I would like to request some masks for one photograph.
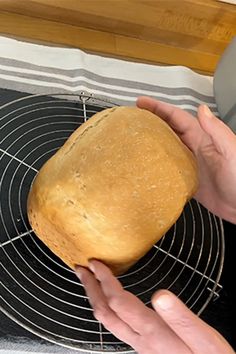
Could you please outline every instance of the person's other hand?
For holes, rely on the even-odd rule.
[[[100,262],[94,260],[90,262],[90,271],[81,267],[76,267],[76,273],[85,287],[90,303],[94,310],[94,316],[99,321],[120,340],[125,342],[135,349],[140,354],[234,354],[234,351],[221,335],[215,330],[204,322],[194,314],[173,294],[166,290],[161,290],[155,293],[152,299],[153,310],[147,307],[136,297],[123,289],[119,281],[114,277],[109,269]]]
[[[170,126],[195,155],[197,159],[199,171],[199,188],[195,196],[196,199],[209,210],[218,216],[236,224],[236,135],[220,120],[213,115],[207,106],[201,105],[198,110],[197,120],[189,113],[172,105],[146,97],[139,97],[137,101],[137,106],[148,110],[154,113],[167,122]]]

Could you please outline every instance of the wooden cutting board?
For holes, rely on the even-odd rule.
[[[144,62],[163,64],[183,65],[200,72],[212,74],[221,55],[227,45],[236,34],[236,6],[213,0],[94,0],[0,0],[0,33],[33,41],[77,47],[87,51]]]

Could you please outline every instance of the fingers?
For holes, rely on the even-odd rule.
[[[218,152],[222,154],[226,158],[232,158],[232,153],[235,154],[236,144],[236,137],[232,130],[219,119],[215,117],[208,107],[205,105],[201,105],[198,109],[198,116],[199,122],[202,128],[211,138]]]
[[[140,353],[147,354],[154,353],[158,354],[166,352],[167,347],[170,353],[192,354],[192,352],[188,347],[164,321],[159,315],[152,310],[148,308],[139,300],[133,295],[122,289],[121,285],[106,266],[97,261],[91,261],[90,266],[95,275],[83,268],[79,268],[79,277],[84,285],[91,304],[94,309],[96,318],[110,331],[118,338],[129,344]]]
[[[236,137],[229,127],[224,124],[221,120],[215,117],[206,105],[201,105],[198,109],[198,121],[192,115],[185,111],[172,105],[147,97],[139,97],[137,100],[137,106],[148,110],[159,116],[169,124],[174,131],[178,134],[181,139],[190,149],[196,153],[202,142],[208,140],[204,137],[203,133],[207,134],[212,140],[218,152],[222,154],[225,158],[230,159],[236,148]]]
[[[118,280],[113,275],[110,269],[102,263],[98,261],[94,260],[93,259],[90,263],[89,267],[94,274],[97,280],[98,279],[101,283],[101,284],[103,292],[107,298],[112,298],[112,296],[116,295],[124,291],[122,286]]]
[[[231,348],[221,335],[199,318],[191,311],[172,293],[166,290],[162,290],[154,294],[152,301],[153,306],[156,311],[168,325],[186,344],[194,352],[204,354],[211,353],[218,354],[223,353],[228,354],[232,354],[233,352]]]
[[[143,108],[148,110],[157,115],[167,122],[176,132],[182,134],[191,129],[197,126],[197,122],[191,114],[173,105],[163,102],[147,97],[139,97],[137,100],[137,105],[139,108]]]
[[[92,273],[84,268],[80,267],[76,267],[76,274],[85,287],[88,298],[90,303],[94,310],[94,316],[98,321],[102,322],[104,326],[116,336],[116,337],[134,347],[138,339],[138,334],[133,331],[130,326],[125,323],[109,308],[105,295],[104,295],[98,282],[94,277]]]
[[[154,312],[150,309],[145,306],[137,297],[130,293],[124,290],[118,280],[114,277],[109,269],[103,264],[94,260],[90,262],[95,276],[100,282],[101,287],[103,292],[107,298],[108,305],[122,320],[130,325],[137,333],[142,333],[145,329],[149,332],[148,323],[156,322],[156,316]],[[147,324],[145,328],[143,323]]]
[[[146,109],[157,115],[169,124],[172,129],[176,132],[184,143],[193,151],[195,150],[200,141],[202,131],[197,120],[189,113],[181,109],[170,104],[166,103],[147,97],[139,97],[136,103],[139,108]]]
[[[117,314],[122,321],[126,323],[137,333],[143,338],[146,343],[151,342],[154,348],[156,348],[155,353],[163,353],[166,343],[169,343],[168,347],[171,353],[175,353],[176,348],[180,348],[179,352],[182,354],[190,354],[190,350],[174,332],[167,325],[162,318],[157,315],[153,310],[147,307],[134,295],[124,290],[118,280],[114,277],[109,269],[100,262],[94,260],[90,262],[90,267],[99,281],[103,292],[106,296],[108,305],[113,312]],[[137,341],[133,348],[140,348]],[[109,329],[114,333],[113,328]],[[101,317],[101,322],[104,322]]]

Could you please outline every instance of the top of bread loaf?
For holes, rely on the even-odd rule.
[[[196,162],[192,154],[165,122],[155,115],[145,110],[133,107],[115,107],[98,113],[77,129],[63,146],[41,169],[33,185],[28,202],[29,219],[37,235],[72,268],[76,264],[86,265],[90,258],[100,259],[110,266],[116,274],[124,272],[150,249],[153,244],[172,226],[181,213],[186,202],[195,193],[197,186],[197,173]]]

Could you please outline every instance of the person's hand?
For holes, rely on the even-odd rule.
[[[85,287],[90,303],[94,310],[94,316],[99,321],[120,340],[125,342],[135,349],[140,354],[234,354],[234,351],[221,335],[215,330],[209,326],[194,314],[173,294],[166,290],[161,290],[155,293],[152,299],[153,310],[147,307],[136,297],[123,289],[119,281],[114,277],[109,269],[100,262],[94,260],[90,262],[90,271],[81,267],[76,267],[76,273]]]
[[[172,105],[146,97],[139,97],[137,101],[137,106],[148,110],[154,113],[167,122],[180,138],[192,151],[196,157],[198,163],[199,173],[199,188],[195,196],[198,201],[214,214],[231,222],[236,223],[236,135],[220,120],[213,115],[207,106],[201,105],[198,110],[197,120],[189,113]]]

